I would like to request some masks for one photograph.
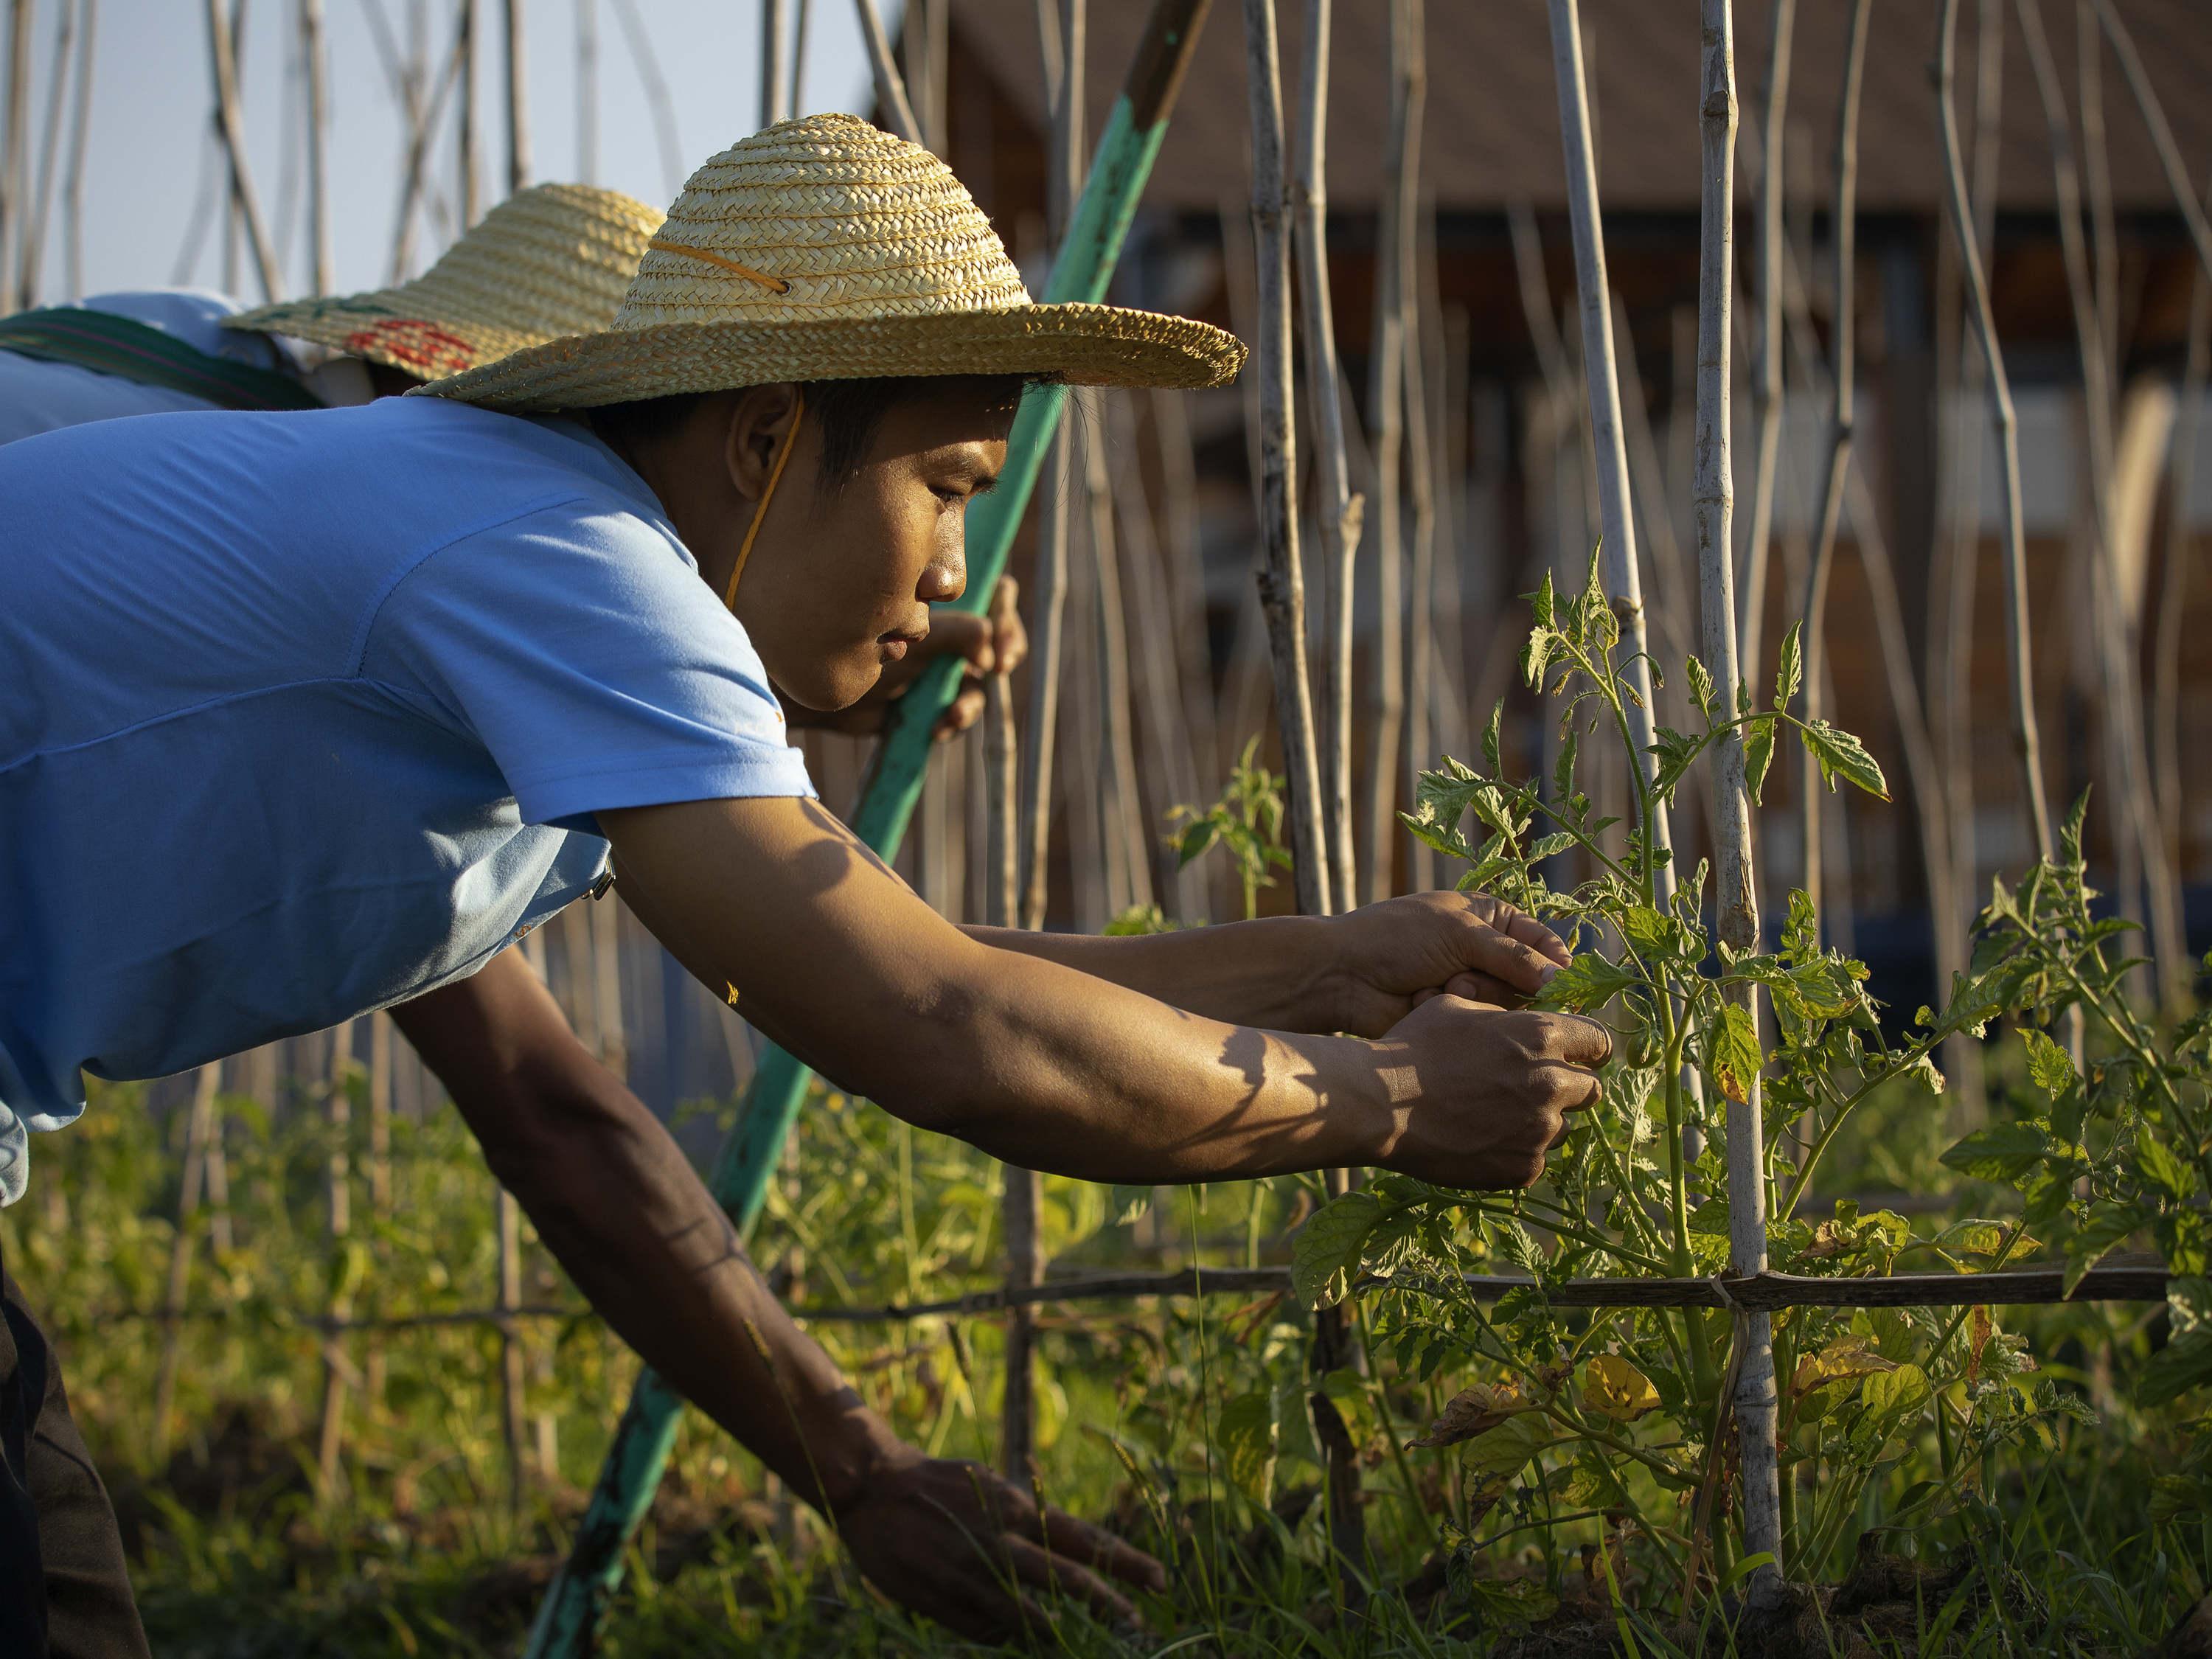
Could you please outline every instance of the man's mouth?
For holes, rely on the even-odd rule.
[[[927,629],[924,627],[888,630],[877,637],[885,661],[902,660],[911,647],[920,644],[927,637]]]

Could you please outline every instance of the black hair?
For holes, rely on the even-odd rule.
[[[1031,377],[1008,374],[981,376],[895,377],[814,380],[802,383],[806,420],[817,428],[821,447],[817,489],[824,496],[835,495],[850,482],[866,459],[885,414],[896,406],[956,386],[969,386],[993,399],[1012,404]],[[688,420],[710,393],[681,394],[599,406],[587,411],[593,429],[619,448],[665,437]]]

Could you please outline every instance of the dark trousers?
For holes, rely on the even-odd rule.
[[[148,1659],[149,1650],[136,1609],[113,1509],[70,1413],[57,1357],[0,1264],[0,1659]]]

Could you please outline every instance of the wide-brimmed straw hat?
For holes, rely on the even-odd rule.
[[[492,209],[419,278],[388,289],[267,305],[226,320],[230,327],[302,338],[428,380],[453,374],[546,341],[605,328],[615,319],[647,245],[663,221],[659,211],[621,192],[580,185],[548,184],[525,189]]]
[[[691,176],[644,257],[620,311],[607,331],[541,345],[418,391],[511,410],[567,409],[785,381],[902,376],[1019,374],[1088,385],[1194,388],[1232,380],[1246,354],[1234,337],[1197,320],[1090,304],[1036,305],[991,225],[951,171],[931,153],[846,114],[819,114],[763,129],[707,162]]]

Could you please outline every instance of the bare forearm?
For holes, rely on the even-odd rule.
[[[1235,1024],[1289,1031],[1330,1031],[1343,1025],[1326,928],[1310,917],[1285,916],[1146,935],[1111,938],[969,926],[960,930],[978,942],[1056,963],[1152,997],[1178,1009]]]

